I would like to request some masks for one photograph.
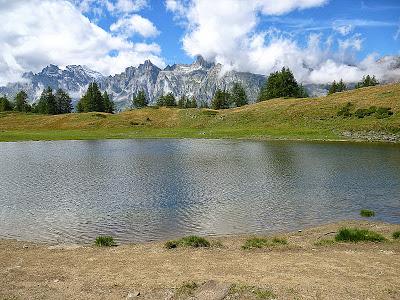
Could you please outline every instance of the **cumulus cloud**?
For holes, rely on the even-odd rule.
[[[98,15],[102,15],[105,10],[113,14],[128,14],[139,11],[144,8],[148,5],[148,0],[118,0],[114,1],[110,0],[70,0],[81,12],[85,13],[91,11]]]
[[[139,15],[135,14],[128,17],[121,18],[116,21],[118,22],[113,23],[110,27],[111,32],[116,32],[128,37],[133,35],[137,33],[145,37],[153,37],[158,36],[159,32],[152,22],[145,18]]]
[[[365,74],[369,72],[383,79],[394,74],[381,72],[379,68],[383,64],[371,63],[360,64],[356,59],[356,53],[362,49],[363,37],[357,34],[346,38],[340,38],[329,36],[326,40],[322,40],[322,36],[317,34],[310,34],[307,45],[300,45],[295,37],[273,28],[261,30],[259,26],[262,16],[282,15],[295,10],[321,6],[329,2],[324,0],[307,1],[283,0],[279,1],[261,0],[235,1],[227,0],[166,0],[166,8],[180,18],[185,20],[186,31],[182,39],[182,47],[189,56],[202,55],[206,58],[225,65],[225,70],[231,70],[248,71],[256,73],[267,74],[287,66],[292,69],[297,79],[305,83],[325,83],[342,78],[349,82],[358,81]],[[350,34],[355,26],[389,26],[390,23],[360,20],[353,20],[345,22],[339,20],[334,25],[343,36]]]
[[[146,59],[150,59],[159,66],[165,66],[164,62],[160,55],[160,49],[157,44],[133,43],[118,35],[113,35],[94,24],[73,5],[67,1],[39,0],[14,0],[12,1],[0,1],[0,12],[3,24],[0,28],[0,84],[19,79],[22,73],[26,71],[39,71],[45,66],[51,63],[63,66],[70,64],[82,64],[101,72],[106,75],[120,72],[130,65],[137,65]]]

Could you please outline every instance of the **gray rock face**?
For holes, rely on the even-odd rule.
[[[260,89],[266,77],[262,75],[245,72],[225,71],[221,64],[216,64],[205,61],[200,55],[192,64],[177,64],[161,69],[154,65],[148,60],[137,67],[127,67],[123,73],[107,77],[86,67],[78,65],[69,65],[63,70],[54,65],[49,65],[39,73],[35,74],[31,72],[24,74],[22,82],[10,83],[0,89],[0,93],[12,98],[21,90],[26,91],[31,103],[37,101],[43,89],[49,86],[54,89],[61,88],[68,92],[74,101],[78,100],[85,91],[89,83],[94,81],[98,82],[100,89],[109,93],[116,104],[117,109],[121,110],[130,106],[131,100],[142,89],[148,97],[150,103],[155,103],[160,96],[172,92],[177,99],[183,95],[195,97],[198,102],[205,101],[209,103],[217,89],[231,89],[235,81],[241,83],[245,89],[250,102],[256,101]],[[318,84],[309,84],[304,86],[311,97],[326,95],[330,85]],[[394,56],[388,56],[379,60],[378,64],[385,65],[387,69],[396,70],[400,69],[400,57]],[[395,76],[397,80],[391,78],[383,82],[397,81],[400,79]]]
[[[67,91],[75,101],[84,93],[89,83],[94,81],[98,82],[100,89],[108,92],[112,97],[118,108],[122,109],[129,106],[132,98],[142,89],[149,98],[149,103],[155,103],[160,96],[170,92],[177,98],[183,95],[195,97],[198,102],[203,101],[210,102],[216,89],[230,89],[234,82],[240,82],[246,90],[250,101],[254,103],[266,76],[249,73],[232,71],[224,72],[222,65],[209,63],[200,56],[191,64],[176,64],[172,66],[168,66],[163,70],[154,65],[148,60],[137,67],[127,67],[123,73],[108,77],[82,66],[76,65],[68,66],[63,70],[54,65],[49,65],[37,74],[30,72],[23,75],[23,82],[11,83],[4,87],[0,87],[0,94],[4,94],[11,98],[21,90],[26,90],[31,103],[37,101],[43,89],[49,86],[54,89],[61,88]]]

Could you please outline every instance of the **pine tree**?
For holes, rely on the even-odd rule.
[[[304,92],[297,82],[293,74],[289,68],[283,67],[281,71],[274,72],[269,75],[264,85],[261,89],[259,94],[258,101],[261,101],[275,98],[286,97],[291,97],[298,98],[304,96]]]
[[[187,104],[188,100],[186,96],[184,95],[182,95],[179,99],[177,105],[179,108],[184,109],[182,108],[187,108]]]
[[[190,103],[188,99],[189,104],[189,108],[197,108],[197,102],[195,98],[194,97],[193,95],[190,101]]]
[[[49,87],[43,90],[40,98],[35,108],[35,111],[42,114],[57,114],[57,110],[56,99],[51,88]]]
[[[337,84],[335,80],[334,80],[329,89],[328,94],[329,95],[330,95],[337,92]]]
[[[238,107],[248,104],[247,96],[245,91],[241,84],[237,82],[235,82],[231,90],[231,101]]]
[[[160,97],[157,101],[157,105],[160,106],[172,107],[177,105],[176,102],[174,95],[171,92],[166,95]]]
[[[15,106],[15,110],[19,112],[28,112],[32,109],[31,108],[27,101],[28,97],[25,91],[22,91],[18,92],[14,99]]]
[[[132,99],[132,103],[131,108],[142,108],[148,106],[148,101],[145,93],[142,89],[141,91],[139,91],[137,95]]]
[[[8,111],[12,111],[13,107],[12,103],[8,100],[6,96],[2,96],[4,97],[0,97],[0,112]]]
[[[100,91],[98,85],[94,82],[89,84],[87,91],[83,97],[80,100],[77,105],[77,108],[78,112],[94,112],[92,111],[100,112],[104,112],[105,109],[104,106],[103,98]]]
[[[113,113],[115,109],[115,107],[114,103],[110,98],[107,92],[105,91],[102,96],[103,100],[104,110],[104,112],[109,113]]]
[[[365,76],[363,76],[362,81],[356,84],[355,88],[359,88],[373,86],[378,85],[379,83],[374,74],[372,77],[369,75]]]
[[[71,113],[71,112],[73,108],[72,104],[72,100],[68,93],[61,89],[58,89],[55,94],[56,106],[57,114],[62,114]]]
[[[212,109],[224,109],[229,108],[230,104],[230,94],[227,92],[220,89],[217,89],[211,102],[211,105]]]

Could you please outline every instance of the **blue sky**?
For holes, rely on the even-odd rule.
[[[333,28],[335,24],[344,26],[346,25],[353,26],[351,33],[361,35],[363,47],[356,53],[359,60],[371,53],[376,53],[380,56],[400,54],[400,36],[396,37],[400,24],[400,1],[390,0],[375,1],[371,0],[331,0],[325,5],[308,9],[298,10],[279,16],[267,16],[259,15],[260,21],[257,27],[259,31],[274,27],[294,36],[301,46],[307,44],[307,38],[310,33],[320,33],[326,38],[332,35],[341,36]],[[150,20],[161,31],[157,37],[148,40],[154,41],[160,45],[162,50],[162,55],[167,63],[181,62],[189,63],[193,60],[182,48],[181,40],[185,32],[185,28],[174,19],[174,13],[167,11],[165,2],[152,0],[140,11],[140,15]],[[99,26],[108,31],[111,24],[115,22],[118,17],[106,12],[100,18],[91,11],[84,14],[90,19],[95,21]],[[141,37],[136,35],[129,38],[135,42],[140,41]]]
[[[350,83],[370,72],[381,79],[400,78],[399,70],[390,70],[395,58],[387,58],[376,63],[383,56],[400,55],[400,1],[396,0],[238,0],[16,0],[0,0],[0,13],[4,24],[0,29],[0,84],[20,80],[23,73],[29,71],[37,72],[50,63],[64,67],[69,64],[81,64],[107,75],[123,72],[126,67],[138,65],[148,59],[161,68],[174,63],[191,63],[196,55],[203,55],[207,60],[224,65],[223,72],[233,70],[267,74],[285,66],[291,68],[299,81],[307,83],[324,83],[341,78]]]

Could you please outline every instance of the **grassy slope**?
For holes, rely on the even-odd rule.
[[[326,97],[307,99],[276,99],[233,109],[217,111],[203,109],[151,108],[130,111],[115,115],[94,113],[60,115],[54,116],[13,113],[0,113],[0,141],[37,140],[87,139],[126,138],[158,138],[162,137],[171,138],[175,137],[206,138],[274,138],[301,139],[343,139],[339,134],[344,131],[376,131],[390,133],[400,133],[400,84],[391,84],[339,93]],[[356,108],[366,108],[372,105],[379,106],[391,107],[395,114],[390,118],[378,120],[374,117],[358,118],[342,118],[336,116],[337,110],[348,102],[352,102]]]

